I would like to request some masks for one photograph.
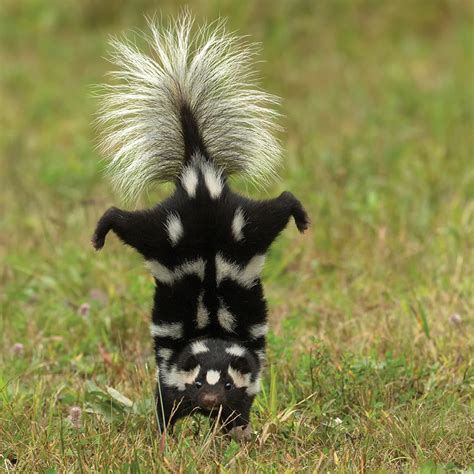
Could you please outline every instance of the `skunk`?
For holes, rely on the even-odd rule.
[[[108,170],[119,193],[127,200],[137,198],[149,184],[155,182],[174,182],[175,188],[172,195],[151,209],[130,212],[112,207],[99,219],[92,241],[95,249],[102,249],[108,231],[113,231],[121,241],[137,250],[143,256],[156,284],[151,328],[157,366],[156,414],[160,431],[172,426],[179,418],[197,412],[219,417],[228,429],[248,433],[249,415],[253,399],[259,390],[267,329],[267,309],[260,278],[267,250],[292,216],[300,233],[308,227],[309,219],[301,203],[288,191],[270,200],[252,200],[232,191],[227,183],[230,175],[239,174],[261,185],[275,175],[281,153],[280,146],[274,135],[278,113],[273,109],[279,100],[253,86],[254,73],[251,67],[255,53],[255,46],[242,43],[240,38],[227,32],[222,21],[201,28],[191,37],[193,21],[186,12],[166,28],[150,20],[151,35],[147,37],[151,55],[143,54],[132,42],[113,40],[113,61],[119,68],[113,74],[119,84],[105,86],[98,122],[102,129],[101,149],[109,159]]]

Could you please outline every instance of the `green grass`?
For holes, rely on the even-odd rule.
[[[332,1],[192,2],[198,18],[230,17],[230,27],[263,43],[263,61],[260,65],[264,88],[283,97],[285,164],[281,182],[267,192],[272,196],[286,188],[299,196],[312,216],[312,228],[302,237],[291,224],[272,249],[264,274],[271,326],[264,390],[256,400],[253,413],[254,441],[240,445],[212,429],[205,419],[189,419],[178,425],[176,437],[158,440],[152,412],[154,369],[148,325],[153,285],[139,258],[112,238],[98,255],[88,243],[96,220],[107,207],[120,202],[102,175],[102,165],[93,146],[96,134],[91,125],[97,105],[91,95],[91,86],[104,81],[108,35],[144,26],[143,14],[162,8],[163,14],[179,12],[176,2],[3,0],[0,6],[0,151],[1,155],[0,200],[1,316],[0,325],[0,467],[21,472],[195,472],[397,471],[430,473],[474,469],[473,274],[474,262],[473,3],[469,1]],[[152,205],[170,189],[161,188],[144,198],[141,207]],[[73,406],[82,407],[81,427],[75,427],[68,417]],[[134,402],[132,407],[110,395],[110,386]],[[90,304],[90,313],[82,318],[77,311],[84,302]]]

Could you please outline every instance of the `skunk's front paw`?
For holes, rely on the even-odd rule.
[[[247,425],[236,426],[231,429],[228,434],[234,439],[237,441],[247,441],[251,440],[252,436],[252,432],[251,425],[249,424]]]

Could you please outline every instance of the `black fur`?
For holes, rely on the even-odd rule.
[[[267,308],[259,275],[243,283],[228,275],[217,282],[217,273],[225,267],[218,265],[220,257],[232,266],[243,271],[255,256],[263,255],[292,217],[300,233],[309,225],[308,217],[300,202],[290,192],[285,192],[275,199],[256,201],[231,191],[226,182],[225,170],[216,169],[208,156],[196,123],[188,107],[183,105],[181,124],[184,144],[183,171],[177,180],[174,194],[150,210],[130,212],[111,207],[99,220],[92,241],[97,250],[103,247],[107,233],[111,230],[126,244],[134,248],[149,262],[159,262],[170,275],[184,264],[202,259],[206,268],[202,279],[198,272],[184,274],[169,282],[155,276],[156,286],[152,319],[155,328],[181,328],[175,333],[154,335],[156,362],[160,370],[157,392],[157,410],[160,429],[195,411],[214,416],[218,411],[203,408],[202,393],[218,392],[217,400],[222,407],[222,420],[232,419],[231,427],[248,424],[250,409],[255,393],[248,394],[244,388],[223,389],[229,378],[228,371],[232,361],[239,373],[251,375],[248,380],[255,381],[260,373],[265,345],[265,335],[263,331],[256,336],[252,331],[267,320]],[[170,384],[172,370],[179,374],[189,374],[199,364],[200,374],[181,390],[175,385]],[[170,216],[178,216],[182,226],[182,235],[173,243],[166,225]],[[246,220],[238,240],[232,230],[233,221],[239,208]],[[221,376],[216,384],[197,386],[208,370],[218,371]],[[186,187],[183,172],[192,170],[198,181],[193,193]],[[233,316],[233,327],[225,329],[218,317],[220,307]],[[197,316],[200,297],[209,322],[202,327],[198,327]],[[201,340],[209,348],[209,352],[192,355],[191,343]],[[245,348],[245,355],[239,359],[225,351],[234,343]],[[205,179],[206,172],[219,190],[213,193]]]

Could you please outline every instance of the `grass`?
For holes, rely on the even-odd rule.
[[[177,436],[160,442],[152,415],[154,367],[147,327],[153,286],[138,257],[111,238],[103,252],[96,255],[88,242],[96,220],[108,206],[120,203],[101,174],[102,166],[93,145],[96,133],[90,125],[97,105],[91,96],[91,85],[104,81],[108,35],[144,26],[143,13],[153,13],[159,5],[149,1],[126,2],[6,0],[0,4],[0,101],[1,105],[0,246],[1,269],[0,370],[0,464],[5,471],[34,472],[195,472],[398,471],[427,473],[473,471],[473,246],[474,242],[473,5],[470,1],[331,1],[193,2],[198,19],[229,15],[231,27],[263,43],[262,75],[265,88],[284,97],[286,166],[280,183],[268,191],[269,196],[289,188],[305,203],[314,224],[302,237],[291,224],[272,249],[264,274],[271,322],[267,373],[253,412],[254,441],[240,445],[212,429],[205,419],[189,419],[178,425]],[[150,193],[140,205],[146,207],[166,195],[166,187]],[[177,12],[180,6],[171,1],[159,3],[164,14]],[[83,409],[79,428],[70,414],[75,405]]]

